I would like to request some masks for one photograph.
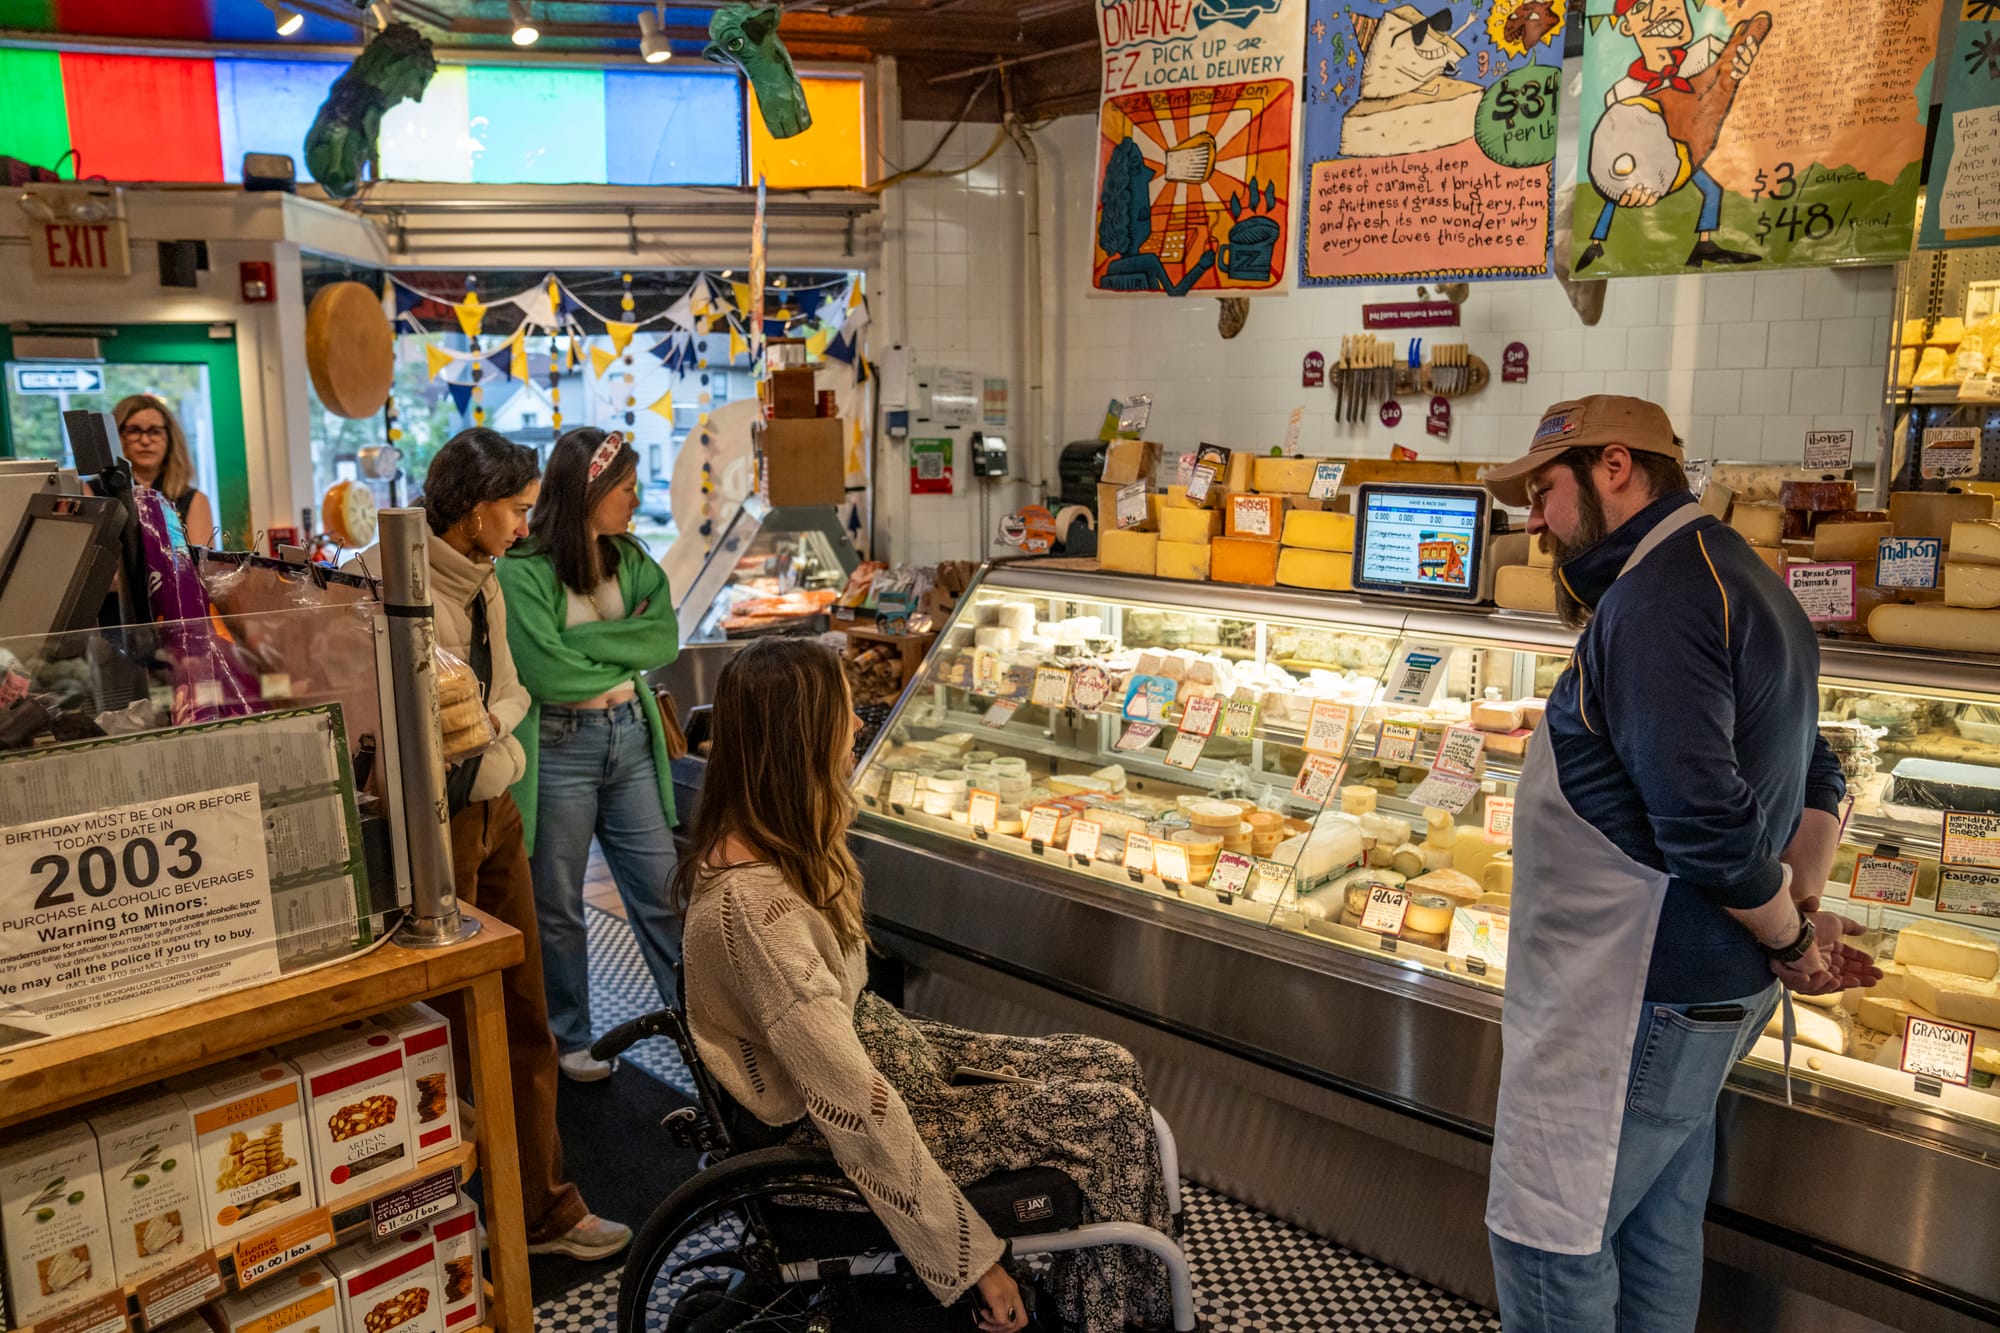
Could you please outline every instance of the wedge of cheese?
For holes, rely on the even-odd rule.
[[[1953,525],[1962,522],[1987,522],[1994,518],[1994,499],[1981,494],[1902,491],[1892,493],[1889,502],[1890,520],[1897,536],[1910,537],[1935,537],[1949,541]]]
[[[2000,983],[1960,974],[1907,964],[1906,999],[1947,1021],[1971,1024],[1989,1028],[2000,1028]]]
[[[1855,1017],[1862,1025],[1879,1032],[1898,1034],[1903,1032],[1907,1018],[1913,1016],[1935,1019],[1935,1015],[1903,998],[1869,994],[1860,1001]]]
[[[1259,586],[1276,586],[1280,547],[1276,541],[1253,538],[1234,538],[1216,537],[1210,545],[1210,578],[1216,581]]]
[[[1740,534],[1753,546],[1778,547],[1784,536],[1783,509],[1776,505],[1739,502],[1733,505],[1729,519],[1729,526]]]
[[[1948,544],[1948,558],[1951,562],[2000,565],[2000,523],[1989,521],[1956,521],[1951,526]]]
[[[1528,548],[1528,565],[1546,569],[1553,568],[1554,560],[1552,550],[1544,548],[1544,536],[1532,533],[1529,537]]]
[[[1100,530],[1098,536],[1100,565],[1105,570],[1152,575],[1157,572],[1158,533],[1113,529]]]
[[[2000,607],[2000,565],[1983,564],[1951,560],[1944,564],[1944,601],[1950,607],[1989,609]]]
[[[1205,545],[1221,531],[1222,515],[1212,510],[1170,506],[1164,506],[1159,513],[1159,531],[1163,542]]]
[[[1869,615],[1867,625],[1870,636],[1878,642],[1945,651],[2000,652],[2000,610],[1987,610],[1931,604],[1897,604],[1881,605]]]
[[[1766,547],[1752,544],[1750,548],[1772,572],[1782,579],[1785,575],[1788,559],[1788,552],[1782,547]]]
[[[1875,561],[1880,540],[1894,535],[1893,523],[1885,522],[1830,521],[1819,524],[1813,531],[1812,558],[1816,561]]]
[[[1843,1010],[1828,1011],[1796,1004],[1793,1009],[1797,1044],[1822,1050],[1835,1054],[1844,1054],[1847,1044],[1849,1019]],[[1765,1035],[1782,1036],[1783,1012],[1782,1005],[1774,1014],[1764,1030]]]
[[[1906,968],[1919,967],[1958,973],[1982,980],[2000,977],[2000,946],[1991,935],[1944,921],[1919,921],[1901,929],[1897,934],[1896,962]]]
[[[1283,541],[1286,546],[1324,551],[1351,552],[1354,547],[1355,522],[1352,515],[1322,511],[1292,510],[1285,515]]]
[[[1552,570],[1531,565],[1502,567],[1495,572],[1495,602],[1501,608],[1528,611],[1552,612],[1556,609],[1555,588]]]
[[[1206,541],[1191,543],[1165,540],[1164,535],[1157,548],[1156,571],[1157,577],[1184,580],[1205,580],[1209,578],[1211,547]],[[1207,514],[1209,511],[1167,511]]]
[[[1253,460],[1252,477],[1254,489],[1261,492],[1304,494],[1309,491],[1314,475],[1317,460],[1304,458],[1257,457]]]
[[[1352,553],[1284,547],[1280,552],[1276,572],[1276,582],[1284,586],[1333,591],[1352,591]]]

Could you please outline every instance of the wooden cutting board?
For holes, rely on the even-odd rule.
[[[366,419],[379,413],[388,399],[394,375],[394,336],[379,295],[361,282],[345,281],[326,287],[317,294],[309,307],[306,343],[308,370],[316,393],[327,410],[347,419]]]

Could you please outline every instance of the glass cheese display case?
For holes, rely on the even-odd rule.
[[[1546,615],[1414,607],[1356,597],[1161,580],[1026,564],[988,569],[969,591],[855,777],[873,916],[887,928],[1331,1082],[1429,1121],[1490,1135],[1506,977],[1514,787],[1548,693],[1566,665],[1575,636]],[[1826,639],[1822,659],[1822,728],[1850,779],[1852,806],[1823,906],[1861,921],[1887,972],[1880,986],[1795,1005],[1797,1034],[1788,1063],[1777,1021],[1732,1078],[1733,1102],[1753,1107],[1738,1138],[1786,1141],[1802,1122],[1853,1129],[1943,1163],[2000,1159],[2000,666]],[[1724,1171],[1717,1196],[1747,1214],[1919,1274],[1946,1255],[1872,1251],[1819,1214],[1794,1218],[1748,1177]],[[2000,1310],[2000,1278],[1988,1266],[1972,1285]],[[1928,1278],[1964,1291],[1965,1271]],[[1980,1192],[1991,1222],[2000,1194]],[[1246,997],[1284,995],[1275,1009]]]
[[[859,561],[834,506],[773,507],[754,496],[746,499],[729,521],[676,607],[684,645],[712,644],[769,633],[810,632],[826,629],[826,613]]]

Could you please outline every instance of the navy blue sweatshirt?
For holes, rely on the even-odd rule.
[[[1668,538],[1628,575],[1618,575],[1639,541],[1669,514],[1697,502],[1681,490],[1652,502],[1595,546],[1564,564],[1559,574],[1573,595],[1594,610],[1571,663],[1551,693],[1545,714],[1564,796],[1576,812],[1635,861],[1670,875],[1647,978],[1646,999],[1669,1003],[1714,1002],[1753,994],[1773,981],[1764,956],[1747,930],[1724,910],[1760,907],[1784,882],[1780,858],[1809,806],[1835,814],[1845,789],[1837,761],[1818,734],[1818,644],[1813,626],[1789,591],[1737,533],[1706,514]]]

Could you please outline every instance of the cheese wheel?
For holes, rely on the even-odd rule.
[[[1197,829],[1234,831],[1242,819],[1242,811],[1233,804],[1221,801],[1200,800],[1189,805],[1186,810],[1190,823]]]
[[[1783,537],[1783,510],[1778,505],[1754,504],[1737,501],[1730,511],[1729,526],[1743,536],[1752,546],[1777,547]]]
[[[1315,550],[1352,552],[1354,546],[1355,521],[1351,514],[1295,509],[1285,515],[1283,541],[1286,546]]]
[[[1826,521],[1818,525],[1813,532],[1812,558],[1816,561],[1867,561],[1871,563],[1876,559],[1879,540],[1895,535],[1891,522]]]
[[[1556,606],[1554,577],[1551,570],[1532,566],[1511,566],[1498,569],[1495,575],[1495,603],[1505,609],[1554,613]]]
[[[1993,497],[1974,493],[1957,493],[1902,491],[1891,493],[1889,513],[1896,535],[1906,537],[1935,537],[1949,541],[1953,524],[1961,522],[1988,522],[1995,518]]]
[[[1210,578],[1215,581],[1265,587],[1276,585],[1280,547],[1277,541],[1243,537],[1225,537],[1215,538],[1210,547]]]
[[[1359,816],[1372,814],[1376,812],[1379,793],[1374,788],[1363,786],[1346,786],[1341,789],[1341,809],[1343,813]]]
[[[1451,869],[1436,869],[1408,881],[1413,893],[1435,893],[1469,905],[1480,896],[1481,886],[1469,877]]]
[[[1903,646],[1949,651],[2000,652],[2000,611],[1930,604],[1894,604],[1880,606],[1869,615],[1867,626],[1870,636],[1879,642]]]
[[[1307,494],[1314,477],[1317,460],[1305,458],[1258,457],[1253,459],[1252,483],[1257,492]]]
[[[1944,600],[1948,607],[1989,609],[2000,607],[2000,565],[1947,561],[1944,566]]]
[[[1185,543],[1174,541],[1162,540],[1157,544],[1155,574],[1161,578],[1200,581],[1208,579],[1210,568],[1210,546],[1206,543]],[[1208,517],[1208,511],[1170,511],[1202,514]]]
[[[1280,552],[1274,581],[1285,586],[1308,588],[1326,591],[1352,591],[1352,554],[1347,552],[1332,552],[1284,546]]]
[[[1389,864],[1392,869],[1408,877],[1422,876],[1426,868],[1424,855],[1420,847],[1413,843],[1406,843],[1392,850]]]
[[[1212,510],[1169,506],[1162,509],[1159,518],[1159,529],[1162,542],[1206,545],[1212,538],[1220,533],[1222,516]]]
[[[1494,855],[1486,865],[1481,876],[1482,889],[1488,893],[1501,893],[1511,895],[1513,884],[1513,861],[1510,850]]]
[[[322,520],[325,531],[343,548],[362,548],[373,542],[377,527],[377,502],[372,490],[362,482],[349,480],[338,482],[327,491],[322,503]]]
[[[1106,570],[1149,575],[1157,574],[1158,533],[1110,528],[1101,530],[1098,535],[1099,564]]]
[[[1413,929],[1407,924],[1399,937],[1408,944],[1441,951],[1446,948],[1448,940],[1448,931],[1440,933],[1428,933]]]
[[[1957,563],[2000,564],[2000,523],[1989,521],[1958,521],[1952,523],[1948,543],[1948,559]]]
[[[1441,936],[1449,933],[1455,905],[1450,899],[1434,894],[1420,894],[1410,899],[1404,920],[1404,931],[1427,935]]]
[[[1809,481],[1788,480],[1780,482],[1780,506],[1787,510],[1821,513],[1855,508],[1855,484],[1850,481]]]

